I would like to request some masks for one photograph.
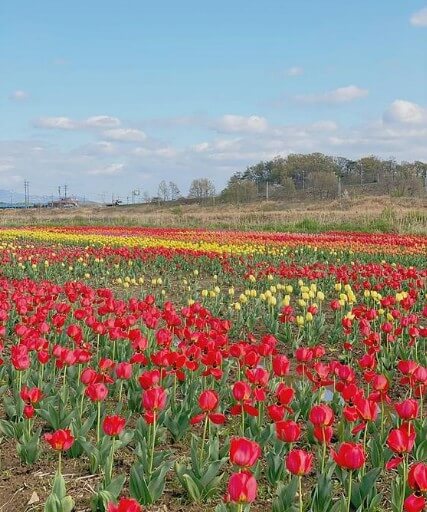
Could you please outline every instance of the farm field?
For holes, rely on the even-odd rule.
[[[182,204],[178,202],[129,204],[118,207],[105,207],[101,205],[83,206],[76,208],[63,208],[17,209],[3,210],[0,219],[0,226],[42,225],[68,225],[85,226],[89,224],[100,225],[195,228],[202,226],[211,229],[225,229],[279,232],[283,231],[302,232],[345,231],[407,233],[427,235],[427,199],[419,197],[408,197],[373,196],[365,195],[342,200],[320,200],[312,198],[262,201],[240,204],[212,203],[212,200]]]
[[[426,509],[427,487],[427,264],[427,235],[384,234],[331,231],[315,234],[98,225],[84,226],[51,225],[31,227],[4,227],[0,229],[0,511],[107,512],[169,511],[376,512],[420,512]]]

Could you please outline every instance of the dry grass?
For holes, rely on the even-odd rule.
[[[341,201],[321,202],[265,202],[240,205],[216,204],[204,205],[162,205],[146,204],[116,207],[82,207],[77,209],[15,210],[0,212],[0,225],[32,225],[55,224],[83,225],[90,224],[155,226],[164,227],[203,227],[208,228],[306,231],[315,232],[331,229],[394,232],[427,233],[427,198],[391,198],[387,196],[372,196]]]

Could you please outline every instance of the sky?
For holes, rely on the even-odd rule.
[[[57,194],[57,187],[66,183],[70,194],[97,200],[114,195],[124,200],[136,189],[156,195],[160,180],[174,181],[185,196],[194,178],[210,177],[220,191],[232,174],[257,162],[292,153],[324,152],[332,155],[356,158],[371,154],[403,160],[427,160],[427,0],[263,0],[217,0],[213,3],[188,0],[74,0],[70,2],[22,0],[2,0],[0,7],[0,188],[23,192],[25,179],[30,182],[30,194],[45,195]]]

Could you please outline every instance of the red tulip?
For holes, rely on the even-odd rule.
[[[257,461],[261,455],[261,449],[258,443],[254,441],[244,438],[232,438],[230,444],[230,461],[234,464],[246,468],[252,467]]]
[[[163,388],[159,387],[145,389],[142,394],[142,404],[145,410],[152,412],[164,410],[167,400],[167,393]]]
[[[241,381],[237,381],[233,386],[232,391],[233,397],[236,401],[241,402],[247,401],[250,400],[251,396],[251,388],[247,382]]]
[[[343,442],[339,448],[338,452],[332,451],[332,455],[337,465],[341,467],[352,471],[360,468],[365,464],[366,456],[362,446],[358,444],[349,442]]]
[[[286,410],[285,412],[285,407],[280,405],[272,404],[267,407],[267,412],[269,417],[273,422],[277,422],[283,420]]]
[[[299,425],[295,421],[289,420],[285,420],[281,421],[275,422],[275,426],[277,438],[284,442],[291,443],[297,442],[301,434],[301,429]]]
[[[148,389],[150,388],[158,385],[160,381],[160,371],[156,369],[152,370],[146,371],[140,375],[139,380],[140,385],[144,389]]]
[[[82,372],[80,377],[80,381],[86,386],[87,386],[92,383],[95,382],[98,376],[97,372],[92,368],[86,367]]]
[[[323,444],[324,443],[328,444],[330,443],[333,436],[333,428],[330,426],[324,427],[317,425],[315,425],[313,430],[313,434],[317,441]]]
[[[256,499],[257,489],[257,482],[254,476],[249,471],[244,471],[237,473],[233,473],[230,478],[228,484],[227,500],[238,504],[251,503]]]
[[[309,418],[311,422],[315,425],[324,426],[329,426],[333,423],[334,419],[334,415],[333,410],[328,406],[323,404],[321,405],[317,405],[312,408],[309,414]]]
[[[31,364],[27,346],[23,345],[15,345],[11,347],[11,361],[15,369],[21,371],[25,370],[29,368]]]
[[[273,371],[276,376],[281,377],[285,376],[289,372],[290,364],[289,360],[286,356],[281,354],[278,354],[273,357],[272,363]]]
[[[113,503],[108,504],[107,512],[142,512],[142,507],[135,499],[122,498],[117,505]]]
[[[392,429],[389,434],[386,441],[389,448],[396,453],[400,454],[407,453],[411,451],[415,443],[416,433],[414,428],[410,429],[410,425],[402,425],[400,428]]]
[[[108,394],[108,390],[106,386],[101,382],[95,382],[97,383],[92,383],[86,388],[85,393],[90,399],[91,400],[95,402],[99,402],[105,400]]]
[[[29,388],[27,386],[23,386],[21,392],[20,391],[20,396],[25,403],[30,404],[37,404],[42,398],[42,391],[38,388],[37,387]]]
[[[198,401],[200,409],[202,409],[202,413],[195,416],[190,419],[190,424],[196,424],[202,422],[206,417],[213,423],[219,425],[225,423],[226,419],[225,414],[213,412],[217,407],[219,403],[219,398],[217,393],[213,390],[207,390],[202,392],[200,396]]]
[[[211,411],[215,409],[218,405],[219,401],[218,394],[213,390],[206,390],[201,393],[198,401],[200,409],[204,411]]]
[[[395,409],[399,417],[404,420],[411,420],[416,418],[418,414],[418,404],[417,400],[413,399],[407,399],[403,401],[395,404]]]
[[[282,383],[280,383],[276,391],[276,397],[278,402],[282,405],[289,405],[292,401],[294,397],[295,393],[294,389],[291,387],[289,387]],[[291,409],[288,410],[291,411]]]
[[[104,418],[102,427],[105,434],[113,437],[118,436],[122,432],[124,428],[126,423],[126,419],[118,415],[111,415]]]
[[[412,465],[409,470],[408,477],[408,484],[413,490],[423,492],[423,493],[427,492],[427,464],[422,462],[417,462]]]
[[[28,404],[24,406],[23,412],[24,416],[26,419],[30,419],[34,417],[35,413],[35,410],[33,406]]]
[[[426,499],[422,496],[418,496],[414,494],[412,494],[405,499],[404,504],[404,508],[405,512],[422,512],[425,510],[426,504]]]
[[[132,366],[130,363],[126,362],[121,362],[119,363],[118,363],[115,369],[116,375],[118,379],[127,380],[129,380],[132,376]]]
[[[45,441],[55,450],[62,451],[68,450],[72,446],[74,442],[74,438],[69,429],[61,429],[51,433],[46,433],[44,436]]]
[[[298,449],[294,449],[289,452],[286,458],[285,463],[287,468],[289,472],[295,475],[300,476],[308,474],[312,468],[313,458],[313,454],[307,452],[303,450]]]
[[[379,411],[377,403],[374,401],[359,396],[354,399],[354,404],[358,413],[359,417],[366,422],[371,421],[375,421],[378,415],[378,411]]]

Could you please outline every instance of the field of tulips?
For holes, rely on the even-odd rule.
[[[329,233],[310,235],[170,229],[99,227],[0,228],[0,511],[91,512],[188,511],[245,512],[421,512],[427,510],[427,237],[420,236]]]

